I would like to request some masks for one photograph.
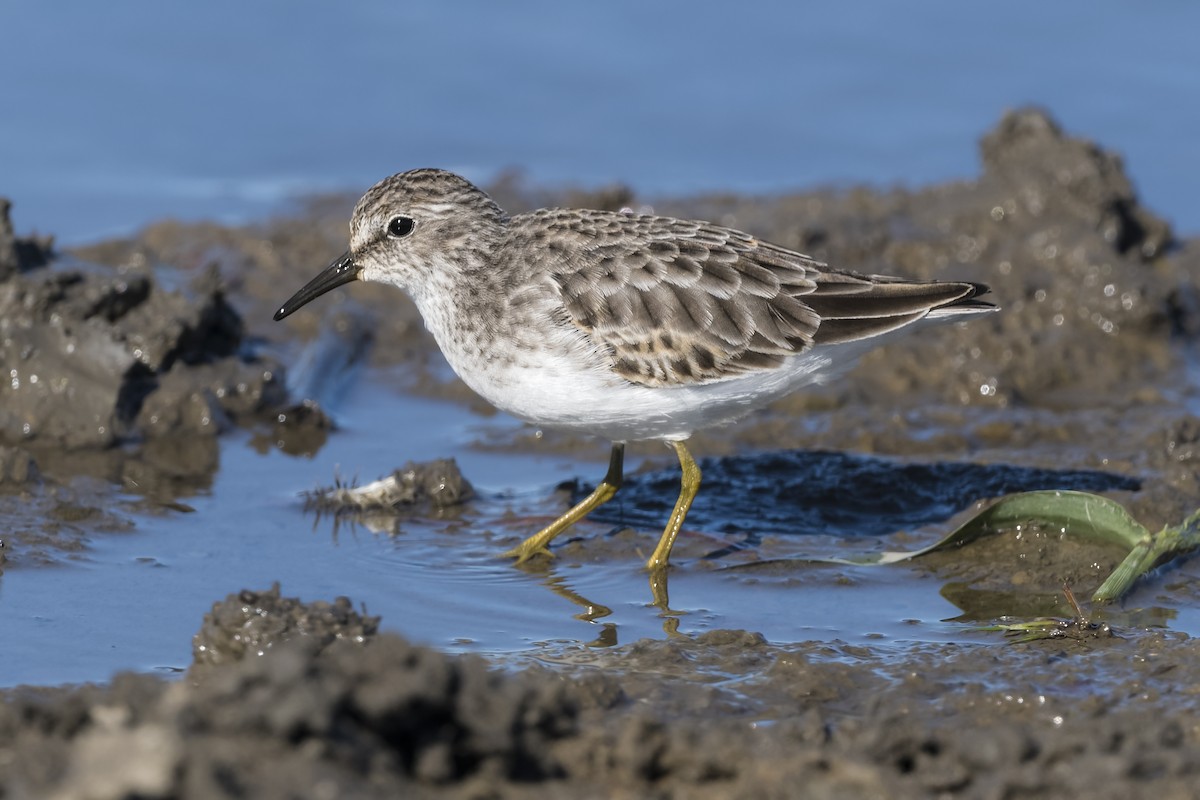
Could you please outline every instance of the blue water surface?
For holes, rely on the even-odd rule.
[[[1050,4],[900,3],[878,0],[849,4],[675,2],[579,4],[532,2],[401,3],[379,0],[339,4],[297,0],[179,4],[140,0],[117,2],[0,3],[0,195],[14,199],[17,230],[50,232],[67,245],[128,232],[164,216],[242,221],[281,211],[298,195],[329,190],[359,191],[386,174],[417,166],[446,166],[482,182],[513,166],[538,182],[598,185],[623,180],[646,196],[721,189],[766,193],[826,184],[918,185],[977,173],[977,139],[1009,108],[1031,102],[1048,106],[1067,128],[1123,153],[1144,200],[1188,234],[1200,230],[1200,211],[1191,192],[1200,168],[1200,61],[1195,44],[1200,5],[1175,2],[1136,5],[1078,0]]]

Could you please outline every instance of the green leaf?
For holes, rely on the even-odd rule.
[[[963,546],[984,536],[1028,524],[1058,527],[1068,534],[1096,541],[1131,547],[1150,534],[1119,504],[1102,496],[1076,491],[1037,491],[1006,496],[981,511],[947,536],[929,546],[909,551],[886,551],[839,557],[804,557],[766,560],[730,568],[735,569],[771,564],[828,563],[851,565],[884,565],[912,559],[937,551]]]
[[[1152,534],[1129,514],[1123,506],[1105,497],[1084,492],[1064,491],[1038,491],[1005,496],[981,511],[942,539],[926,547],[909,551],[886,551],[839,557],[803,557],[767,560],[736,566],[728,569],[751,569],[756,567],[816,563],[868,566],[889,564],[921,557],[930,553],[961,547],[984,536],[1025,526],[1056,527],[1064,534],[1093,542],[1116,545],[1128,550],[1128,555],[1093,595],[1093,602],[1109,602],[1123,596],[1137,579],[1158,565],[1200,548],[1200,510],[1179,526],[1165,528],[1157,534]]]

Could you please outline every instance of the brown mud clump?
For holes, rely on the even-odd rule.
[[[216,274],[206,270],[185,285],[177,273],[127,264],[101,267],[66,256],[54,256],[45,245],[13,237],[4,202],[0,206],[0,358],[5,373],[0,385],[0,442],[30,452],[47,473],[62,478],[86,472],[123,483],[131,470],[210,478],[215,461],[199,440],[210,440],[231,425],[260,419],[287,400],[279,365],[246,349],[240,315],[229,305]],[[154,444],[170,440],[185,452],[171,462],[168,455],[177,447]],[[133,460],[155,465],[150,469],[128,466]],[[175,289],[164,288],[163,279],[180,284]]]
[[[16,562],[47,563],[86,545],[87,531],[129,527],[111,511],[111,492],[99,488],[106,484],[169,504],[208,485],[218,465],[217,434],[233,425],[261,421],[286,401],[280,365],[247,349],[240,315],[230,306],[215,274],[206,270],[187,283],[175,272],[125,264],[103,267],[52,252],[49,243],[15,237],[8,216],[9,202],[0,202],[0,489],[0,512],[8,522],[7,545]],[[63,521],[57,508],[92,507],[103,526]],[[81,476],[100,478],[103,484],[70,485]]]
[[[204,668],[241,661],[264,653],[294,639],[303,638],[317,651],[338,640],[362,644],[377,634],[380,618],[356,613],[347,597],[339,597],[333,603],[317,602],[305,604],[294,598],[281,597],[280,585],[276,583],[270,590],[260,592],[245,590],[218,603],[205,616],[200,630],[193,638],[193,676],[203,672]]]
[[[0,382],[0,440],[43,448],[69,449],[107,447],[125,441],[184,434],[216,434],[229,419],[258,413],[284,400],[276,365],[241,355],[242,324],[213,276],[204,274],[185,291],[167,291],[151,272],[138,269],[95,270],[82,264],[12,270],[0,286],[0,359],[7,368],[4,382]]]

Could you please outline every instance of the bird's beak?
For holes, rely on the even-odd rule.
[[[274,314],[274,320],[279,321],[317,297],[339,286],[358,279],[360,271],[359,267],[355,264],[351,253],[347,252],[332,263],[286,301]]]

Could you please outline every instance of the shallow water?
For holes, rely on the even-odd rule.
[[[118,669],[173,671],[188,666],[190,637],[215,597],[279,580],[284,590],[310,600],[345,594],[412,639],[447,649],[500,654],[604,639],[606,645],[664,633],[640,562],[554,566],[547,575],[529,574],[494,556],[504,548],[474,526],[448,531],[445,521],[404,520],[398,533],[378,532],[305,513],[297,492],[332,483],[334,470],[345,476],[376,467],[383,473],[406,460],[453,455],[493,511],[509,504],[499,496],[515,492],[512,504],[540,514],[552,513],[545,490],[566,476],[587,475],[603,468],[562,459],[477,453],[469,447],[474,426],[518,425],[503,417],[482,421],[455,405],[395,396],[379,384],[362,386],[348,395],[339,431],[313,459],[254,449],[247,434],[230,435],[222,442],[221,465],[209,492],[184,500],[195,511],[125,512],[138,523],[135,533],[94,538],[81,560],[50,568],[9,570],[0,581],[7,644],[0,656],[0,679],[5,685],[102,680]],[[895,575],[858,576],[853,601],[822,591],[798,593],[795,586],[764,592],[756,580],[680,569],[671,578],[672,607],[687,610],[681,630],[750,626],[777,640],[847,636],[846,631],[869,628],[875,633],[941,638],[946,630],[915,631],[904,619],[936,620],[954,613],[951,605],[924,590],[897,597]],[[613,612],[593,622],[577,619],[584,598]],[[816,569],[811,591],[826,586],[836,570]],[[603,536],[608,526],[588,523],[586,536]],[[886,594],[891,620],[877,616]],[[535,530],[531,523],[506,532],[511,535]],[[648,547],[656,533],[644,535]]]
[[[10,569],[0,579],[6,645],[0,652],[0,685],[104,680],[121,669],[174,673],[190,664],[189,638],[216,597],[280,580],[283,591],[311,601],[345,595],[383,618],[385,628],[448,651],[556,661],[586,659],[585,647],[627,644],[638,639],[726,628],[757,630],[773,642],[838,641],[876,646],[984,639],[941,592],[946,581],[925,570],[902,564],[879,568],[813,565],[780,573],[714,569],[715,563],[677,555],[669,583],[670,615],[657,608],[639,557],[589,559],[621,525],[588,520],[565,538],[581,537],[548,567],[522,570],[495,556],[561,508],[549,489],[563,479],[596,480],[604,464],[533,452],[480,452],[472,443],[504,436],[520,424],[502,414],[483,418],[456,404],[398,395],[383,374],[374,372],[348,390],[337,414],[341,428],[314,457],[289,456],[241,431],[221,439],[220,467],[209,490],[180,501],[193,510],[146,509],[138,497],[127,496],[119,513],[134,520],[137,528],[128,534],[93,536],[88,551],[57,567]],[[480,497],[447,519],[399,519],[395,533],[305,512],[299,492],[331,484],[336,474],[370,480],[410,459],[418,461],[453,455]],[[1200,613],[1157,595],[1153,586],[1132,597],[1129,608],[1160,600],[1173,608],[1148,620],[1200,634]],[[808,536],[798,549],[817,556],[876,550],[881,543],[869,537]],[[713,547],[708,534],[686,530],[679,549],[697,554]],[[659,531],[639,524],[630,551],[651,548]],[[914,537],[928,543],[944,531],[935,527]],[[596,441],[596,456],[604,456],[608,445]]]

